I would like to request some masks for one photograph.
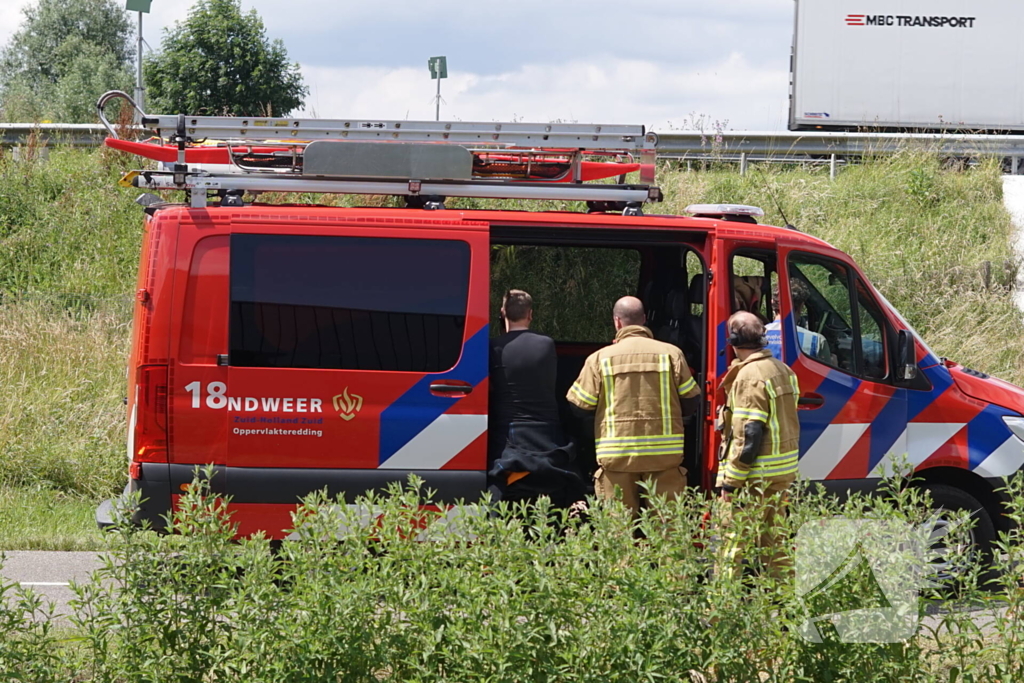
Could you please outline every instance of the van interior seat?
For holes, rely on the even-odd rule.
[[[683,343],[683,332],[682,328],[683,322],[689,312],[688,296],[685,287],[675,287],[666,292],[662,309],[664,314],[658,324],[652,331],[656,339],[681,347]]]

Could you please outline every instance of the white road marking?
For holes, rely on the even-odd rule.
[[[19,585],[24,586],[42,586],[46,587],[59,586],[68,586],[71,584],[68,582],[19,582]]]

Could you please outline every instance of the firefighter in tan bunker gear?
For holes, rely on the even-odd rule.
[[[625,297],[614,303],[613,322],[617,332],[613,343],[588,356],[579,377],[569,390],[567,398],[570,403],[585,411],[595,411],[596,454],[599,467],[595,475],[595,494],[612,499],[620,488],[624,504],[636,512],[640,509],[639,482],[649,481],[653,493],[673,499],[686,487],[686,470],[681,466],[684,446],[684,418],[695,412],[699,404],[700,393],[679,347],[655,339],[647,326],[642,302],[634,297]]]
[[[718,420],[723,432],[717,485],[722,488],[721,528],[723,532],[722,561],[724,571],[737,571],[743,554],[736,532],[730,529],[736,512],[733,508],[737,491],[742,488],[750,488],[748,501],[764,512],[757,533],[762,563],[770,573],[780,576],[788,567],[787,555],[782,547],[783,541],[775,530],[778,517],[784,514],[789,488],[798,473],[799,425],[797,411],[799,388],[795,372],[765,349],[764,324],[750,312],[737,312],[727,322],[729,341],[738,356],[721,382],[727,399]]]

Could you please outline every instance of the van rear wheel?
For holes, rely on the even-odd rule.
[[[995,527],[989,512],[977,499],[960,489],[945,484],[925,484],[920,487],[929,492],[934,516],[929,534],[928,562],[932,579],[954,591],[964,587],[971,572],[977,567],[979,587],[985,588],[996,576],[992,566],[996,537]],[[969,527],[958,523],[967,514],[974,524]]]

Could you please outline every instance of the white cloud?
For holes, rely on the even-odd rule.
[[[31,3],[27,0],[3,0],[0,4],[0,44],[5,44],[11,36],[21,24],[24,18],[22,12],[25,6]]]
[[[561,64],[528,64],[515,71],[493,75],[459,72],[442,82],[442,119],[568,121],[618,123],[641,123],[664,130],[670,125],[681,126],[693,114],[728,122],[730,129],[783,128],[786,120],[788,74],[783,70],[753,66],[741,54],[733,52],[720,62],[697,70],[639,60],[623,60],[612,57]],[[327,118],[434,119],[434,83],[424,68],[304,67],[304,75],[312,90],[305,112]]]

